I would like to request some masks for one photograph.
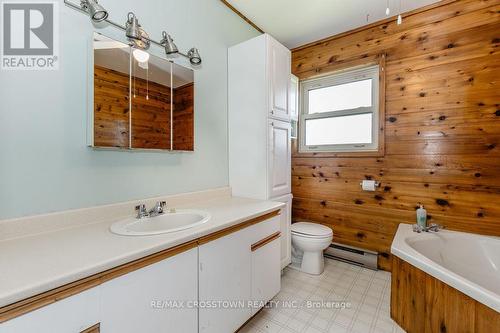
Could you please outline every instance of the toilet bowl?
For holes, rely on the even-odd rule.
[[[321,274],[324,269],[324,262],[323,251],[331,244],[333,235],[332,229],[320,224],[304,222],[293,223],[291,227],[292,249],[292,267],[306,273],[316,275]]]

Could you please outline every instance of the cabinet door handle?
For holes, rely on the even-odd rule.
[[[273,114],[274,114],[274,110],[271,110],[270,113]]]
[[[251,251],[253,252],[278,238],[282,235],[281,234],[279,231],[251,245]]]

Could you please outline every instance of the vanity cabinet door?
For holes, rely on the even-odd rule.
[[[271,86],[270,93],[270,99],[271,105],[270,116],[276,118],[286,120],[290,120],[290,112],[288,103],[291,68],[290,59],[290,51],[282,45],[270,37],[269,37],[268,47],[269,67],[270,82]]]
[[[82,332],[99,323],[100,316],[99,313],[99,293],[100,287],[95,287],[75,295],[61,300],[0,324],[0,333],[55,333]]]
[[[293,197],[292,194],[290,194],[280,197],[274,198],[271,200],[285,203],[287,205],[281,210],[280,217],[280,227],[281,235],[280,239],[281,247],[281,270],[287,266],[291,263],[291,229],[292,201]]]
[[[249,233],[249,227],[238,231],[199,246],[199,298],[200,302],[199,317],[199,333],[212,333],[234,332],[251,317],[251,308],[244,306],[227,307],[220,302],[224,301],[228,302],[246,302],[250,300],[251,286],[251,257]]]
[[[269,125],[268,162],[269,164],[268,169],[269,199],[291,193],[291,126],[289,122],[274,120],[269,120]]]
[[[161,261],[106,282],[101,285],[102,294],[101,299],[101,324],[100,328],[102,333],[135,333],[139,332],[146,333],[160,333],[175,332],[196,333],[198,329],[197,309],[189,304],[196,302],[198,296],[197,289],[197,247]]]
[[[280,239],[279,233],[268,237],[273,239],[257,248],[252,245],[252,299],[260,307],[252,307],[252,315],[256,313],[256,312],[276,295],[279,293],[281,284],[280,247]]]

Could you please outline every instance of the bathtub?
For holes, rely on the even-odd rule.
[[[500,238],[443,230],[435,232],[414,233],[410,224],[400,224],[391,247],[391,253],[396,256],[481,303],[495,310],[500,313]]]

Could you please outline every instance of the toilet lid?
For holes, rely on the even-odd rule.
[[[291,229],[292,233],[305,235],[311,237],[327,237],[332,235],[333,233],[332,229],[326,226],[319,224],[315,223],[303,222],[298,222],[291,225]]]

